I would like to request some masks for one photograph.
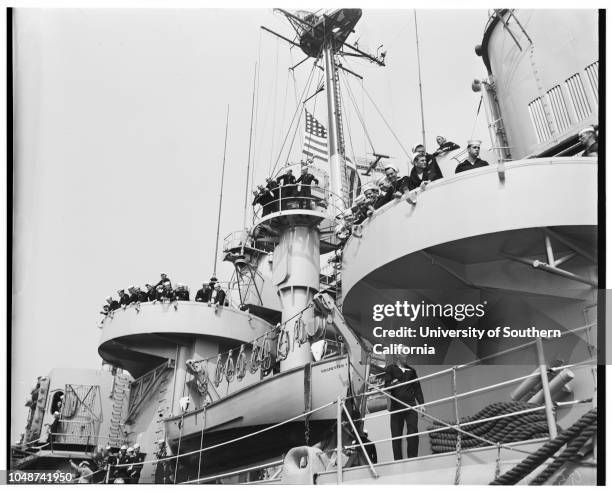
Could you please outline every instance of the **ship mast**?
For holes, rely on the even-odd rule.
[[[340,53],[369,60],[381,66],[385,66],[384,55],[373,56],[346,42],[363,13],[360,9],[339,9],[319,15],[307,12],[299,12],[298,15],[282,9],[275,9],[284,14],[296,33],[297,39],[293,40],[262,26],[262,28],[296,47],[300,47],[307,56],[316,59],[323,58],[325,78],[327,113],[328,155],[331,201],[335,202],[333,208],[340,209],[349,205],[348,188],[344,184],[345,157],[342,130],[342,118],[338,80],[338,68],[354,75],[354,73],[336,64],[336,55]]]

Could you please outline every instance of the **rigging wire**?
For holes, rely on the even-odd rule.
[[[273,154],[275,137],[276,125],[276,118],[277,108],[278,92],[277,90],[278,86],[278,66],[279,56],[280,42],[278,38],[276,40],[276,52],[274,74],[275,72],[274,84],[273,88],[274,96],[274,102],[272,116],[273,122],[271,136],[269,166],[269,170],[272,164],[272,158]]]
[[[249,137],[249,144],[247,162],[246,180],[245,189],[244,207],[243,218],[243,229],[247,228],[246,227],[247,211],[247,206],[249,187],[250,166],[251,160],[252,139],[253,135],[253,123],[255,103],[255,88],[257,72],[257,62],[255,62],[253,78],[253,85],[252,100],[251,115]]]
[[[290,147],[289,147],[286,160],[284,165],[289,165],[289,160],[295,139],[296,134],[297,134],[300,127],[299,121],[296,125]],[[323,77],[323,75],[321,74],[315,86],[319,87]],[[301,148],[304,148],[303,144],[304,134],[303,132],[300,132],[301,138]],[[316,108],[317,98],[315,96],[314,100],[314,104],[312,113],[313,115]],[[305,102],[302,107],[305,108]]]
[[[365,145],[366,139],[372,149],[372,153],[375,153],[375,149],[365,123],[364,117],[361,115],[348,80],[348,76],[344,75],[344,83],[347,89],[347,92],[355,110],[358,118],[364,131],[364,154],[366,153]]]
[[[344,104],[343,96],[342,95],[342,91],[339,91],[340,95],[340,100],[341,106],[345,108],[345,121],[347,129],[346,134],[347,132],[353,163],[356,169],[357,162],[354,150],[350,128],[348,110],[348,106]],[[342,74],[343,75],[338,77],[340,81],[344,77],[343,83],[346,85],[348,84],[348,75]]]
[[[257,160],[256,149],[257,151],[257,132],[259,116],[259,93],[260,81],[261,59],[262,30],[260,30],[259,44],[258,51],[257,73],[256,77],[257,81],[256,86],[255,111],[255,120],[253,138],[253,164],[251,167],[251,171],[250,182],[253,183],[254,181],[255,163]]]
[[[418,32],[417,17],[416,10],[413,10],[414,16],[415,31],[416,49],[417,58],[418,78],[419,95],[421,114],[422,138],[422,144],[426,145],[425,123],[424,118],[423,94],[422,90],[421,69],[420,56],[419,41]]]
[[[389,130],[402,150],[409,160],[412,160],[410,155],[405,148],[392,128],[387,121],[381,111],[376,104],[365,87],[363,87],[364,92]]]
[[[286,142],[294,122],[296,116],[299,112],[300,108],[300,104],[304,103],[297,103],[296,109],[294,113],[287,133],[286,134],[274,166],[269,174],[271,177],[275,171],[283,151]],[[312,81],[312,78],[316,64],[314,64],[309,75],[308,79],[301,96],[300,101],[302,100]]]
[[[473,139],[473,134],[474,136],[475,129],[478,119],[483,101],[483,97],[482,94],[478,105],[478,106],[472,129],[470,136],[470,140]]]
[[[220,225],[222,205],[223,193],[223,189],[225,169],[226,158],[227,140],[228,131],[229,115],[229,103],[227,109],[226,119],[225,136],[223,158],[221,181],[219,202],[218,213],[217,228],[214,259],[213,276],[216,276],[217,259],[219,240]]]

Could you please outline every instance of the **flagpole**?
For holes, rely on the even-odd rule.
[[[422,88],[421,73],[420,54],[419,45],[418,30],[416,9],[413,10],[414,14],[415,29],[416,47],[417,60],[418,72],[418,79],[420,102],[421,115],[422,137],[422,144],[426,146],[426,139],[424,117],[423,97]]]
[[[223,157],[222,171],[220,192],[219,201],[218,213],[217,228],[215,248],[214,259],[213,276],[217,277],[216,276],[217,259],[219,239],[221,214],[223,194],[223,190],[225,167],[226,159],[227,137],[228,133],[229,111],[229,103],[227,109],[226,120],[225,137]]]

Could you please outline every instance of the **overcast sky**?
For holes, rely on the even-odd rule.
[[[293,77],[287,69],[305,56],[260,29],[260,24],[292,37],[290,25],[272,10],[18,9],[14,12],[14,152],[13,334],[12,441],[22,433],[26,415],[25,400],[36,379],[54,367],[99,368],[101,361],[97,354],[99,312],[105,297],[122,287],[158,280],[160,270],[194,290],[212,273],[226,109],[230,106],[226,176],[220,237],[242,227],[254,64],[259,63],[260,78],[254,148],[256,182],[262,181],[275,161],[313,62],[301,64]],[[490,147],[484,114],[475,120],[479,97],[470,90],[471,79],[486,75],[482,62],[473,52],[480,41],[487,18],[486,10],[418,11],[426,127],[428,148],[433,149],[437,133],[463,145],[473,132]],[[361,49],[375,53],[381,43],[387,52],[386,69],[352,58],[344,63],[365,77],[364,85],[407,150],[421,140],[413,11],[365,10],[354,35]],[[406,161],[405,155],[354,79],[348,80],[377,151]],[[359,156],[370,150],[349,98],[344,93],[348,154]],[[323,119],[324,95],[311,100],[308,107]],[[217,267],[220,279],[229,280],[232,269],[227,263]],[[299,161],[299,135],[290,156]]]

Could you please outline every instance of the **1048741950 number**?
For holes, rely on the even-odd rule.
[[[69,472],[53,471],[7,471],[7,483],[10,484],[52,484],[71,483],[74,478],[73,474]]]

